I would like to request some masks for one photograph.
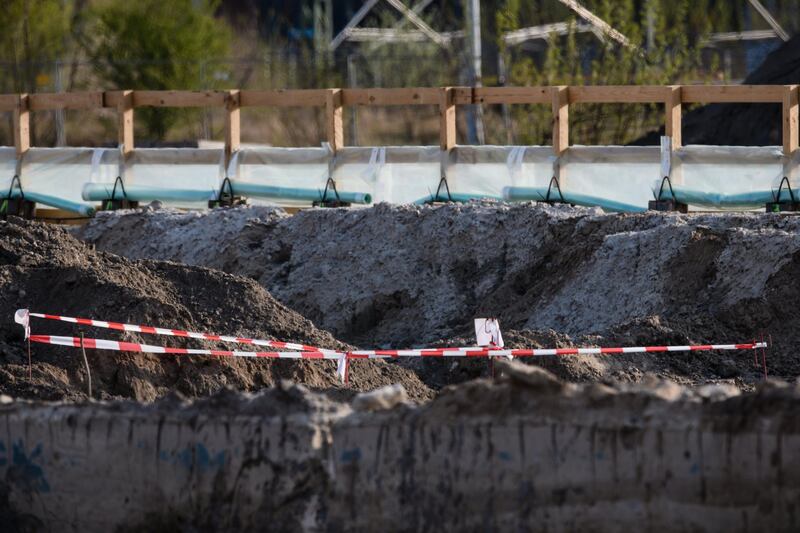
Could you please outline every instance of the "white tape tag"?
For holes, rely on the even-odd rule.
[[[30,320],[29,309],[20,309],[15,312],[14,321],[19,324],[25,329],[25,339],[28,339],[30,335],[30,328],[29,324]]]
[[[504,345],[500,329],[499,322],[493,318],[479,318],[474,320],[475,325],[476,337],[478,346],[490,346],[503,347]]]
[[[346,356],[342,355],[337,361],[337,374],[343,384],[347,382],[348,361]]]

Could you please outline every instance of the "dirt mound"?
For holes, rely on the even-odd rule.
[[[208,241],[197,241],[191,255],[184,253],[181,240],[164,220],[181,220],[182,215],[164,211],[100,215],[77,233],[100,248],[131,257],[152,257],[200,264],[255,278],[280,301],[351,344],[372,347],[418,346],[445,339],[471,339],[471,317],[498,316],[505,330],[555,331],[565,343],[663,344],[749,341],[765,330],[776,343],[768,354],[770,372],[793,379],[800,371],[796,333],[800,323],[796,278],[800,275],[800,219],[770,214],[725,214],[679,215],[670,214],[604,215],[600,210],[529,204],[510,205],[487,202],[436,207],[379,205],[361,210],[308,210],[291,217],[274,216],[267,219],[248,208],[206,212],[195,231],[212,237],[233,220],[243,229],[218,249]],[[659,372],[683,382],[739,378],[750,382],[759,376],[749,352],[619,358],[621,366],[595,357],[572,373],[589,377],[599,370],[602,379],[639,379],[645,370]],[[161,240],[157,254],[141,243]],[[423,364],[453,365],[445,361],[435,361]],[[428,384],[437,387],[436,375]]]
[[[52,399],[84,397],[85,377],[81,356],[76,349],[33,344],[32,349],[32,379],[28,378],[27,354],[24,348],[22,329],[11,320],[15,308],[28,307],[33,311],[142,324],[300,342],[327,348],[343,348],[347,346],[279,303],[255,281],[203,268],[158,261],[132,261],[92,249],[58,227],[13,220],[0,223],[0,290],[5,295],[0,304],[0,314],[6,318],[0,326],[0,391],[16,396]],[[281,379],[289,379],[345,397],[353,393],[339,388],[333,361],[279,361],[96,352],[88,350],[94,391],[97,397],[116,396],[148,401],[174,390],[189,396],[204,396],[225,387],[254,391]],[[352,364],[350,389],[369,390],[388,383],[403,382],[417,400],[432,394],[412,373],[392,363],[361,361]],[[122,339],[161,345],[211,347],[213,343],[147,336],[83,327],[86,337]],[[79,331],[74,325],[33,319],[33,332],[73,336]],[[229,350],[231,345],[218,345]]]

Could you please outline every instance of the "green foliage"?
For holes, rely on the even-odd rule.
[[[219,77],[222,66],[213,62],[226,58],[231,35],[227,26],[213,17],[217,1],[176,0],[114,0],[97,7],[92,14],[94,22],[92,38],[85,41],[85,47],[100,76],[120,89],[148,89],[153,90],[200,89],[211,88],[212,70]],[[137,112],[137,122],[144,123],[149,134],[161,140],[180,117],[179,111],[172,109],[144,109]]]
[[[572,19],[571,29],[566,36],[551,35],[542,58],[525,53],[514,57],[513,50],[506,50],[510,72],[510,83],[514,85],[662,85],[702,79],[700,50],[696,42],[710,31],[709,17],[695,19],[696,11],[705,9],[712,0],[655,0],[643,3],[641,11],[637,10],[638,3],[633,0],[596,0],[582,2],[594,13],[628,38],[631,46],[625,46],[606,36],[601,42],[593,33],[576,33],[576,20]],[[626,143],[663,123],[663,108],[659,105],[605,105],[580,105],[571,107],[572,140],[577,143],[596,144]],[[522,126],[515,141],[525,144],[548,144],[550,139],[550,110],[542,106],[513,106],[512,111]],[[522,26],[541,24],[566,18],[531,20],[522,16],[519,0],[506,0],[505,5],[496,15],[497,23],[505,31],[516,29],[512,23]],[[652,42],[648,43],[647,20],[652,26]],[[690,42],[689,35],[694,35],[695,42]]]
[[[49,63],[57,59],[66,52],[66,38],[69,32],[71,9],[65,7],[64,2],[57,0],[4,0],[0,20],[0,57],[5,65],[0,78],[0,89],[5,93],[34,92],[37,86],[37,76],[41,75],[39,82],[43,81],[45,76],[52,73],[41,70],[50,67]]]

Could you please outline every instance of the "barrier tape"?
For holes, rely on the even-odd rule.
[[[449,349],[356,351],[335,353],[314,351],[290,351],[256,352],[236,350],[221,350],[163,347],[131,342],[84,338],[83,343],[84,348],[120,351],[188,355],[197,355],[305,359],[375,359],[405,357],[525,357],[553,355],[603,354],[675,352],[722,350],[742,350],[766,348],[767,342],[759,342],[740,344],[727,344],[604,348],[517,349]],[[80,337],[40,335],[30,335],[30,341],[39,343],[81,347]]]
[[[129,332],[190,338],[213,341],[227,342],[280,348],[291,350],[316,352],[338,354],[343,352],[294,343],[214,334],[210,333],[194,332],[175,329],[122,323],[39,313],[30,312],[28,316],[39,318],[59,321]]]
[[[354,359],[378,359],[406,357],[524,357],[562,355],[582,355],[681,352],[721,350],[747,350],[766,349],[769,345],[766,341],[748,343],[662,346],[519,349],[505,349],[497,347],[470,347],[391,350],[356,350],[348,352],[324,349],[295,343],[230,336],[154,327],[38,313],[30,313],[24,308],[15,313],[15,321],[26,328],[26,338],[35,343],[116,351],[180,355],[207,355],[225,357],[273,358],[296,359],[324,359],[337,361],[337,374],[347,383],[349,360]],[[291,351],[254,351],[164,347],[139,343],[68,336],[30,335],[29,317],[41,318],[130,332],[190,338],[213,341],[230,342],[284,348]]]

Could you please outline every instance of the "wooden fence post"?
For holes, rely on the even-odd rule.
[[[552,139],[553,151],[556,156],[560,156],[566,151],[569,146],[569,86],[556,86],[551,88],[553,123]]]
[[[440,133],[440,148],[444,151],[450,151],[456,144],[456,108],[454,100],[454,89],[450,87],[444,87],[440,89],[439,97]]]
[[[30,133],[30,122],[29,99],[28,94],[23,93],[18,96],[13,113],[14,137],[14,142],[18,162],[24,154],[29,150],[31,142]]]
[[[783,134],[782,132],[783,142],[783,151],[785,156],[791,156],[798,148],[798,128],[799,111],[798,102],[798,85],[787,85],[785,89],[782,110]]]
[[[134,123],[133,90],[124,90],[121,94],[119,102],[117,106],[118,118],[118,144],[121,146],[122,154],[126,158],[134,149]]]
[[[225,135],[225,166],[226,172],[233,153],[239,150],[241,140],[240,119],[240,90],[229,90],[226,95]]]
[[[671,150],[674,151],[682,147],[682,91],[681,86],[667,86],[668,92],[665,99],[665,135],[671,137]]]
[[[332,151],[335,153],[344,146],[343,119],[342,90],[338,89],[329,89],[326,94],[326,116],[327,140],[330,145]]]

